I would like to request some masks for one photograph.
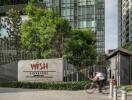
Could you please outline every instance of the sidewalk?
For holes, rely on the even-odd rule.
[[[44,90],[24,89],[7,88],[0,88],[0,100],[113,100],[109,98],[108,99],[108,95],[100,94],[101,93],[87,94],[84,90],[76,91],[71,91],[55,90]]]
[[[127,100],[132,100],[132,93],[128,93],[127,96]]]
[[[132,100],[132,93],[127,93],[127,100]],[[117,96],[117,100],[121,100],[121,93],[118,93]]]

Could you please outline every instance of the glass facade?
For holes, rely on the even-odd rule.
[[[23,4],[28,3],[29,0],[0,0],[0,6],[9,5],[19,4]]]
[[[54,9],[55,8],[60,15],[66,18],[70,21],[72,27],[75,28],[91,28],[94,32],[96,34],[97,44],[97,49],[98,53],[104,54],[105,50],[105,7],[104,9],[105,5],[105,0],[45,0],[46,3],[47,1],[47,6]],[[49,5],[51,6],[48,6]]]
[[[9,5],[23,4],[27,4],[30,0],[0,0],[0,6]],[[52,1],[50,0],[34,0],[35,3],[40,3],[38,2],[43,3],[46,1]],[[55,1],[56,1],[57,0],[55,0]]]
[[[61,16],[65,17],[66,18],[70,21],[72,27],[73,26],[74,28],[74,8],[75,10],[74,5],[74,0],[61,0]]]
[[[95,11],[95,5],[93,4],[95,4],[94,0],[78,0],[78,26],[77,24],[78,28],[90,27],[88,28],[92,28],[90,29],[95,30],[95,13],[94,15]]]
[[[118,47],[122,47],[127,44],[132,42],[132,0],[118,0]]]
[[[60,6],[59,8],[60,4],[60,0],[43,0],[43,1],[49,9],[53,9],[54,10],[59,14],[60,14]]]
[[[61,16],[68,19],[70,22],[72,27],[75,28],[91,28],[96,36],[97,42],[97,50],[99,54],[104,54],[105,52],[105,9],[104,11],[105,4],[105,0],[35,0],[35,2],[40,2],[46,4],[47,7],[56,11]],[[3,40],[4,34],[5,36],[3,29],[1,29],[0,32],[2,35],[0,38],[0,42],[1,46],[0,51],[0,64],[12,62],[18,60],[18,58],[21,59],[31,59],[36,58],[36,53],[34,52],[30,54],[26,51],[20,50],[18,53],[20,54],[16,54],[17,51],[9,45]],[[5,12],[5,8],[7,8],[7,6],[2,6],[5,5],[9,5],[24,4],[26,3],[30,0],[0,0],[0,14],[4,12]],[[19,7],[18,9],[20,10],[20,5],[18,5]],[[21,9],[23,8],[22,6]],[[9,7],[11,7],[10,5]],[[4,48],[5,47],[7,48]],[[5,49],[2,49],[3,48]],[[13,52],[15,53],[12,53]]]
[[[95,0],[95,23],[96,23],[95,27],[97,42],[97,50],[99,53],[103,53],[105,50],[105,0]]]

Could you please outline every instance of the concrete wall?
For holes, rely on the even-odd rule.
[[[16,81],[17,80],[18,72],[17,74],[18,70],[17,72],[18,68],[17,70],[18,66],[17,68],[17,63],[14,63],[10,64],[0,65],[0,81]]]

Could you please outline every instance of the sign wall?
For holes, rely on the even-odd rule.
[[[46,59],[30,60],[22,60],[18,62],[18,81],[36,82],[46,82],[55,81],[53,82],[59,81],[63,81],[63,59],[59,58],[60,59]]]

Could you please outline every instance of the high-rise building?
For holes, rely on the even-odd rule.
[[[97,49],[98,53],[103,54],[105,53],[105,0],[35,0],[35,2],[40,2],[46,4],[46,6],[50,8],[51,10],[52,8],[61,16],[67,18],[70,22],[71,26],[74,28],[91,28],[96,36],[97,44]],[[29,0],[0,0],[0,8],[1,6],[0,14],[3,10],[4,13],[8,6],[6,5],[13,5],[12,7],[18,6],[21,10],[23,7],[20,8],[21,5],[19,4],[27,4]],[[4,6],[5,4],[6,6],[6,7]],[[9,7],[10,9],[10,6]]]
[[[105,0],[44,0],[46,4],[49,8],[52,8],[56,10],[60,15],[61,16],[67,18],[70,22],[70,23],[73,28],[91,28],[96,36],[97,42],[97,49],[98,53],[103,54],[104,54],[105,50]]]
[[[118,43],[119,47],[121,47],[125,45],[127,43],[132,42],[132,0],[118,0]]]

